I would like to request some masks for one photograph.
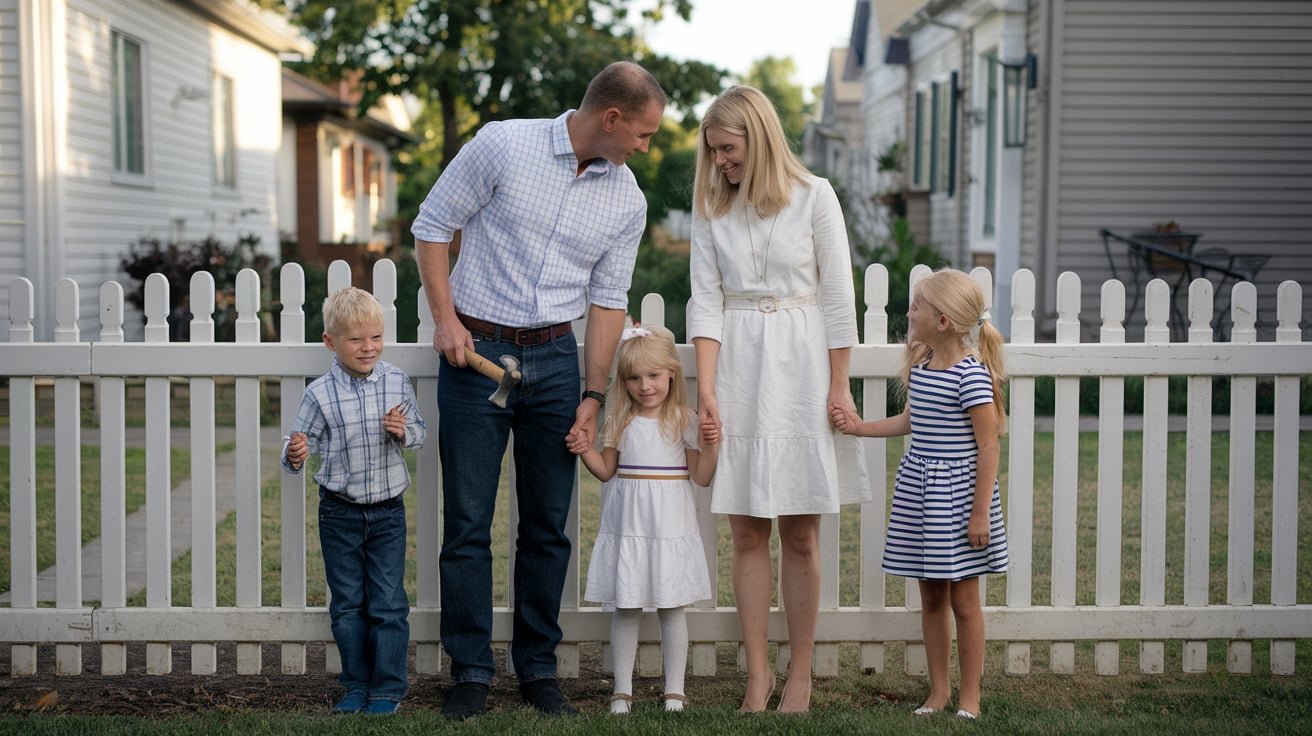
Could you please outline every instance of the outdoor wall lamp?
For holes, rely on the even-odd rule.
[[[1015,64],[999,62],[1003,70],[1003,145],[1008,148],[1025,147],[1027,134],[1027,92],[1037,86],[1037,57],[1032,53],[1027,53],[1023,61]]]

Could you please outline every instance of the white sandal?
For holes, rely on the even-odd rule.
[[[613,715],[626,715],[630,713],[630,705],[633,700],[633,695],[622,693],[614,693],[610,699],[610,707],[609,712]]]
[[[667,693],[662,696],[665,711],[678,712],[683,711],[685,705],[689,702],[686,695],[677,693]]]

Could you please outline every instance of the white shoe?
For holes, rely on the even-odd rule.
[[[632,701],[632,695],[621,693],[616,693],[611,696],[609,713],[613,715],[626,715],[630,713],[630,704]]]

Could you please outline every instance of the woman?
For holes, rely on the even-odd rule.
[[[828,405],[854,406],[848,383],[851,346],[858,343],[853,280],[844,219],[830,183],[811,175],[789,148],[775,108],[759,90],[739,85],[726,91],[708,107],[701,125],[695,180],[688,333],[696,349],[699,420],[723,426],[720,462],[713,484],[712,511],[729,515],[733,539],[733,585],[747,659],[748,686],[740,711],[765,710],[776,684],[767,657],[767,621],[774,586],[769,545],[773,521],[777,518],[781,545],[781,588],[791,650],[788,678],[778,708],[784,712],[809,710],[812,651],[818,612],[820,515],[838,512],[840,503],[870,500],[864,459],[857,441],[837,434],[830,425]]]

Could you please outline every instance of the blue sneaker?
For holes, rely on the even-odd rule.
[[[377,715],[391,715],[396,713],[399,708],[399,704],[396,700],[381,699],[371,699],[361,712],[366,714]]]
[[[352,714],[357,713],[364,709],[366,704],[366,694],[359,692],[350,692],[333,706],[330,712],[333,714]]]

